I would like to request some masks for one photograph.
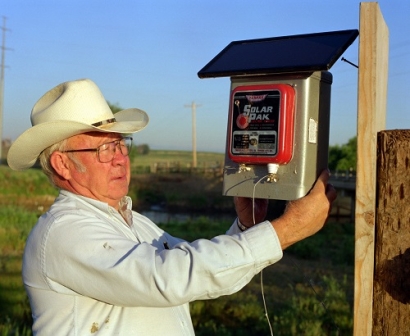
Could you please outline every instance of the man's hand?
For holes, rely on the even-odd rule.
[[[249,227],[253,226],[255,224],[262,222],[265,218],[267,213],[268,205],[268,199],[257,199],[253,200],[250,198],[239,197],[235,197],[234,200],[235,207],[239,220],[244,226]]]
[[[306,196],[298,200],[289,202],[283,215],[272,222],[281,244],[282,250],[293,244],[314,234],[320,230],[326,222],[333,202],[337,196],[336,191],[333,186],[327,183],[329,178],[329,173],[327,170],[322,172],[312,189]]]

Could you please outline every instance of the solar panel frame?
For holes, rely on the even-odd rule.
[[[309,72],[329,70],[337,60],[354,41],[359,33],[356,29],[348,30],[296,35],[268,38],[234,41],[229,44],[206,65],[198,72],[198,78],[220,77],[297,72]]]

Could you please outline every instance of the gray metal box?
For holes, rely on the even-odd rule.
[[[238,86],[248,85],[285,84],[291,85],[295,90],[295,107],[293,155],[288,163],[279,165],[274,179],[268,177],[268,169],[266,164],[239,164],[231,160],[228,154],[228,147],[225,156],[223,194],[227,196],[237,196],[285,200],[293,200],[302,197],[308,193],[321,171],[327,167],[328,162],[330,103],[332,76],[329,71],[319,71],[311,73],[295,73],[275,75],[255,76],[245,76],[231,77],[231,92]]]

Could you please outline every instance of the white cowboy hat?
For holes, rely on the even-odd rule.
[[[114,114],[97,86],[94,82],[88,79],[81,79],[60,84],[43,95],[34,106],[31,113],[31,119],[32,127],[17,138],[9,149],[7,160],[10,167],[15,170],[22,170],[32,167],[43,150],[56,143],[75,135],[91,131],[110,132],[125,134],[135,133],[141,130],[148,124],[149,118],[145,112],[136,108],[125,109]]]

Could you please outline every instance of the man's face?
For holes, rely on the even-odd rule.
[[[101,163],[98,158],[97,152],[86,152],[64,153],[72,157],[68,162],[70,177],[66,181],[66,189],[80,195],[88,197],[105,202],[118,209],[118,204],[122,197],[127,195],[130,179],[130,163],[129,156],[123,155],[117,146],[113,159],[109,162]],[[121,139],[121,134],[109,133],[92,132],[74,136],[68,139],[67,146],[67,150],[72,150],[96,148],[106,143]],[[77,167],[73,159],[85,168],[85,172]]]

